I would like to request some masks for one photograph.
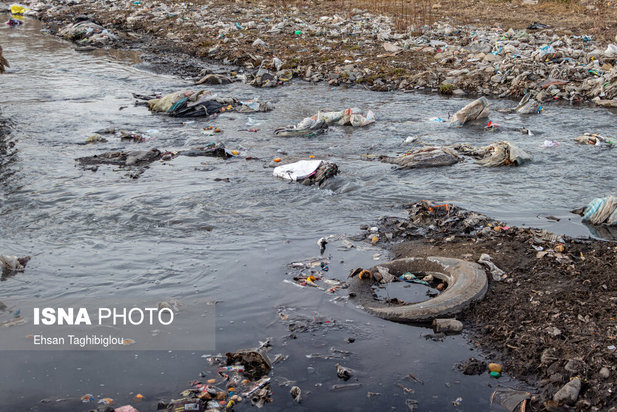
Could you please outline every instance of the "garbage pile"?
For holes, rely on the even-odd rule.
[[[584,134],[575,138],[575,142],[581,144],[600,146],[605,145],[610,146],[614,146],[617,142],[614,138],[603,136],[597,133],[584,133]]]
[[[0,270],[3,277],[13,274],[16,272],[23,272],[25,269],[25,267],[31,258],[30,256],[19,257],[10,255],[0,255]]]
[[[338,167],[336,164],[322,160],[301,160],[297,162],[285,165],[278,166],[274,168],[273,173],[274,176],[287,180],[300,183],[304,185],[313,185],[322,186],[327,179],[338,174]]]
[[[335,279],[328,278],[327,275],[329,268],[327,259],[310,259],[303,261],[292,262],[289,266],[291,270],[292,281],[285,279],[285,283],[292,283],[297,286],[314,288],[330,294],[342,289],[348,288],[346,283]]]
[[[322,119],[314,119],[309,116],[296,125],[292,125],[276,129],[273,134],[280,137],[313,137],[325,133],[328,128],[328,124]]]
[[[29,1],[31,13],[50,23],[50,28],[70,38],[98,45],[114,41],[121,44],[125,39],[116,39],[116,31],[121,30],[131,34],[127,37],[139,41],[141,36],[152,36],[198,57],[210,59],[241,68],[234,77],[259,87],[270,87],[283,84],[293,77],[313,82],[325,81],[332,85],[365,84],[374,90],[445,88],[458,95],[467,93],[521,97],[528,94],[539,103],[557,99],[576,102],[596,98],[596,104],[617,107],[617,68],[614,64],[617,46],[597,43],[592,35],[564,35],[549,27],[533,26],[528,29],[481,28],[474,26],[455,26],[445,21],[398,32],[394,19],[355,8],[344,14],[322,15],[314,9],[292,6],[280,13],[277,5],[261,3],[252,7],[238,8],[236,4],[167,3],[160,0],[127,4],[114,2],[73,0],[69,14],[63,1],[50,1]],[[96,23],[75,19],[96,14]],[[438,63],[427,70],[430,60]],[[410,65],[409,60],[418,61],[418,65]]]
[[[220,97],[206,90],[201,90],[197,92],[190,90],[180,90],[160,97],[135,94],[132,95],[138,100],[138,104],[142,104],[146,103],[150,110],[154,112],[166,113],[170,116],[177,117],[205,117],[220,113],[232,111],[243,113],[265,112],[273,110],[274,106],[270,103],[253,100],[241,101],[231,97]]]
[[[422,228],[426,231],[430,231],[432,236],[442,236],[446,237],[452,234],[467,236],[477,236],[483,233],[494,231],[498,228],[505,228],[506,226],[493,220],[486,216],[478,213],[459,208],[459,207],[448,203],[438,204],[425,200],[412,204],[408,206],[409,219],[409,224],[403,230],[409,230],[410,226],[416,226]]]
[[[587,222],[593,225],[617,225],[617,197],[612,196],[601,198],[594,198],[585,208],[579,209],[573,212],[582,215],[582,221]]]
[[[103,45],[109,45],[119,38],[111,31],[95,23],[88,21],[83,21],[64,26],[64,27],[59,30],[58,35],[68,40],[74,41],[79,44],[96,45],[102,46]]]
[[[248,400],[254,406],[261,408],[267,403],[272,402],[272,392],[270,386],[271,379],[268,375],[272,368],[272,363],[265,350],[269,344],[268,340],[259,348],[226,353],[225,357],[215,356],[208,358],[210,366],[216,368],[217,372],[211,374],[212,378],[205,381],[193,381],[190,388],[183,391],[180,398],[168,402],[160,401],[157,410],[170,412],[183,411],[232,411],[235,405]],[[210,373],[202,372],[199,376],[208,377]]]
[[[363,116],[360,108],[349,108],[341,111],[327,112],[318,112],[314,117],[324,121],[328,124],[349,125],[356,127],[363,127],[375,122],[375,115],[372,110],[368,110]]]
[[[415,149],[396,157],[383,156],[379,157],[382,162],[398,165],[400,169],[407,169],[424,168],[448,166],[455,164],[463,160],[461,156],[457,155],[453,150],[447,147],[440,147],[431,146]]]
[[[483,166],[489,167],[504,166],[519,166],[532,160],[529,154],[514,144],[508,141],[500,141],[487,146],[476,147],[469,144],[459,144],[454,146],[454,149],[463,154],[471,156],[480,159],[476,162]]]
[[[251,86],[264,88],[275,87],[293,79],[293,72],[290,70],[279,70],[282,63],[278,58],[273,59],[273,64],[277,67],[277,71],[273,73],[273,72],[260,68],[254,76],[246,76],[247,81]]]
[[[329,125],[335,124],[340,125],[350,125],[354,127],[363,127],[375,122],[375,115],[373,111],[369,110],[363,116],[360,108],[349,108],[341,111],[325,112],[320,112],[310,117],[305,118],[298,124],[276,129],[274,133],[277,136],[287,137],[290,136],[303,136],[308,137],[324,133],[327,129]]]

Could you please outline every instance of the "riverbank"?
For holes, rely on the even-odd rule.
[[[436,3],[423,12],[424,22],[437,21],[429,25],[407,25],[396,14],[378,16],[351,3],[343,5],[329,1],[306,4],[250,3],[245,4],[224,1],[187,3],[154,1],[141,1],[117,3],[73,1],[70,7],[59,1],[29,2],[30,12],[45,22],[51,32],[75,41],[81,46],[135,48],[161,54],[180,53],[235,68],[226,73],[231,81],[243,81],[259,87],[274,87],[295,78],[313,82],[327,82],[331,85],[359,85],[376,91],[398,90],[426,90],[459,95],[483,95],[519,98],[529,92],[540,102],[558,101],[579,102],[596,99],[598,104],[611,107],[617,106],[617,87],[613,83],[617,75],[617,48],[610,47],[610,30],[601,30],[601,24],[611,25],[613,10],[587,6],[580,9],[511,3],[471,2],[466,10],[459,6],[451,13],[453,5]],[[169,66],[186,64],[179,59],[166,62]],[[531,20],[550,21],[551,27]],[[189,70],[185,73],[197,77],[198,72]]]
[[[393,258],[429,256],[447,256],[477,262],[487,253],[499,272],[493,277],[487,266],[489,289],[484,299],[475,303],[459,317],[472,332],[472,343],[502,357],[505,371],[538,388],[538,393],[531,398],[531,410],[568,410],[564,404],[569,404],[577,410],[614,410],[617,399],[613,377],[615,373],[617,326],[612,308],[617,297],[617,289],[612,278],[617,260],[617,250],[613,243],[595,240],[560,236],[538,229],[508,227],[487,217],[452,206],[430,209],[424,203],[409,205],[409,220],[387,219],[382,220],[380,237],[394,239]],[[562,387],[575,378],[581,379],[582,387],[571,402],[556,402],[553,397]]]

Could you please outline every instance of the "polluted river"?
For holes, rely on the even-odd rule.
[[[506,373],[498,380],[487,375],[465,376],[454,365],[473,357],[492,361],[469,342],[465,333],[436,341],[426,338],[432,329],[386,321],[362,311],[342,290],[332,293],[293,284],[293,262],[325,261],[329,279],[344,281],[353,269],[387,261],[389,253],[377,244],[355,238],[363,226],[374,227],[382,216],[405,216],[403,205],[423,199],[465,207],[513,225],[536,227],[574,236],[596,236],[569,211],[607,193],[616,184],[613,151],[574,143],[574,138],[588,131],[615,135],[614,115],[608,109],[551,105],[538,115],[491,113],[491,121],[502,126],[495,132],[480,126],[453,128],[435,118],[445,119],[472,100],[419,93],[382,93],[298,82],[274,88],[258,89],[246,85],[194,86],[192,80],[166,74],[166,69],[131,52],[77,52],[72,44],[45,34],[38,22],[30,18],[21,27],[0,27],[4,56],[10,56],[11,69],[2,78],[2,117],[9,120],[14,145],[1,164],[2,254],[33,256],[25,272],[1,282],[2,296],[14,302],[70,302],[159,301],[172,299],[191,312],[194,302],[209,301],[214,305],[214,326],[208,339],[197,333],[187,334],[186,346],[173,350],[145,350],[139,339],[123,351],[32,350],[2,352],[0,387],[1,410],[90,410],[96,406],[81,403],[83,394],[92,394],[94,401],[111,397],[117,406],[134,402],[135,394],[142,394],[139,410],[155,410],[159,399],[174,399],[196,379],[219,378],[207,361],[213,355],[256,346],[272,337],[270,355],[283,354],[271,371],[272,402],[264,406],[267,410],[450,410],[503,410],[489,404],[491,395],[497,387],[526,388]],[[437,145],[464,143],[483,146],[499,140],[510,140],[533,156],[533,161],[518,168],[483,168],[468,160],[445,168],[402,170],[376,160],[374,156],[402,154],[421,142]],[[272,102],[275,109],[264,113],[222,113],[215,118],[174,118],[154,113],[136,104],[132,94],[170,93],[180,89],[209,90],[219,95]],[[137,177],[105,164],[94,170],[81,167],[74,159],[112,151],[145,150],[180,151],[218,141],[238,155],[228,159],[180,156],[170,161],[155,161]],[[320,110],[340,110],[351,107],[374,111],[376,122],[365,127],[333,126],[324,134],[312,137],[276,137],[275,128],[296,123]],[[337,163],[340,173],[319,187],[290,183],[273,176],[272,159],[298,160],[312,157]],[[143,143],[128,142],[112,136],[96,144],[84,144],[87,137],[104,128],[134,131],[145,136]],[[353,377],[345,382],[337,377],[336,363],[355,370]],[[407,297],[422,298],[427,288],[412,284]],[[302,403],[296,403],[288,393],[293,385],[302,389]],[[490,101],[493,109],[516,106],[516,101]],[[322,256],[316,240],[325,237],[329,241]],[[560,142],[557,147],[545,147],[544,140]],[[249,402],[237,405],[238,410],[250,409]],[[210,126],[221,133],[203,134]]]

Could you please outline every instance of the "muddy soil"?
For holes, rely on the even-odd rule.
[[[391,246],[394,258],[417,256],[446,256],[478,262],[482,254],[488,254],[496,266],[505,272],[504,280],[494,281],[488,269],[489,289],[484,299],[474,304],[460,316],[475,345],[503,357],[504,371],[537,387],[539,393],[532,398],[532,410],[562,410],[552,399],[555,393],[574,377],[579,376],[583,384],[577,401],[574,406],[576,410],[613,410],[617,399],[614,384],[617,335],[614,307],[617,297],[617,283],[614,279],[614,269],[617,264],[617,247],[615,243],[590,239],[576,239],[528,228],[508,227],[487,217],[462,210],[453,205],[433,207],[426,203],[410,205],[410,221],[384,217],[380,231],[383,239],[392,238]]]

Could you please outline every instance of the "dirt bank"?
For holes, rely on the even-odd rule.
[[[554,394],[577,375],[583,383],[578,400],[571,405],[577,410],[607,410],[617,402],[614,379],[617,356],[617,322],[613,311],[617,297],[617,284],[613,278],[617,260],[617,248],[614,243],[588,239],[574,239],[535,229],[508,227],[485,216],[462,210],[452,205],[430,209],[424,204],[410,205],[410,220],[387,218],[382,221],[380,239],[392,238],[393,258],[417,256],[446,256],[477,262],[483,254],[488,254],[496,266],[505,272],[503,280],[495,281],[487,269],[490,282],[486,297],[459,316],[471,333],[472,340],[476,345],[503,357],[504,371],[537,387],[538,391],[532,402],[532,410],[561,410],[553,398]]]
[[[366,11],[363,3],[323,1],[293,4],[211,1],[199,1],[192,3],[151,1],[113,2],[72,0],[70,5],[60,1],[29,2],[30,12],[45,21],[53,32],[87,47],[136,47],[161,54],[180,53],[234,67],[229,78],[261,87],[274,87],[295,78],[335,85],[360,85],[375,90],[432,90],[444,93],[519,97],[529,92],[542,102],[557,100],[577,102],[598,98],[603,106],[617,106],[617,87],[613,84],[617,74],[617,49],[607,48],[611,31],[598,29],[614,20],[612,8],[600,9],[593,5],[577,8],[522,5],[518,3],[470,2],[464,8],[458,3],[431,3],[422,22],[437,21],[433,24],[421,26],[407,15],[403,21],[396,13],[380,15]],[[167,66],[187,64],[184,57],[163,58]],[[551,26],[531,26],[534,20],[550,22]]]

